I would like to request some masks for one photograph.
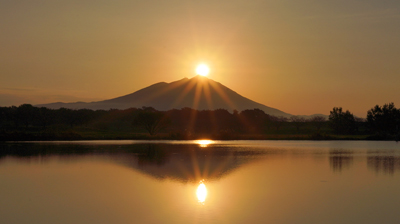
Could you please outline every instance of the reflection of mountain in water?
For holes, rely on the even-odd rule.
[[[254,160],[256,152],[252,151],[238,151],[231,148],[212,147],[202,148],[195,145],[148,145],[148,149],[145,154],[138,155],[138,169],[146,173],[161,179],[166,178],[170,178],[187,181],[195,181],[203,179],[218,179],[239,167]]]
[[[363,151],[347,149],[331,149],[324,151],[326,149],[317,149],[308,151],[294,150],[264,146],[260,147],[253,145],[243,145],[233,146],[228,144],[210,145],[204,148],[192,143],[184,144],[138,143],[134,144],[104,143],[98,142],[64,143],[59,144],[54,143],[0,143],[0,164],[7,157],[17,158],[21,161],[34,162],[44,162],[52,160],[56,157],[62,161],[73,161],[79,159],[102,160],[125,166],[157,179],[171,179],[186,182],[197,182],[202,179],[210,180],[222,178],[242,166],[253,162],[259,159],[272,158],[284,155],[303,153],[310,156],[321,153],[329,158],[329,164],[333,172],[352,168],[355,157],[366,158],[366,167],[378,173],[392,173],[400,171],[400,153],[396,150],[388,150],[384,149]]]
[[[254,161],[261,152],[257,150],[247,150],[223,147],[210,147],[202,148],[197,145],[149,144],[109,145],[71,144],[25,144],[8,144],[0,146],[0,159],[10,156],[30,160],[40,158],[42,162],[52,157],[57,156],[61,159],[82,158],[86,156],[92,156],[96,158],[101,158],[134,169],[158,179],[172,179],[187,182],[196,182],[202,179],[210,180],[214,179],[218,179],[228,174],[234,170],[247,163]]]

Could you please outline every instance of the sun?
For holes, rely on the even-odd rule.
[[[209,72],[209,67],[205,64],[199,64],[196,69],[196,73],[199,75],[203,76],[207,76]]]

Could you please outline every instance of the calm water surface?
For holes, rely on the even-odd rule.
[[[400,223],[400,143],[392,142],[352,141],[154,141],[80,141],[78,142],[0,143],[0,223],[207,223]]]

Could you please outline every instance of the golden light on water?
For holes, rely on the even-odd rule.
[[[206,147],[210,144],[214,143],[214,141],[210,140],[198,140],[195,142],[201,146],[199,147]]]
[[[200,182],[200,184],[197,189],[196,194],[199,202],[203,203],[206,199],[207,195],[207,189],[204,183],[202,182]]]
[[[209,72],[209,67],[205,64],[201,64],[197,66],[196,70],[196,74],[203,76],[207,76]]]

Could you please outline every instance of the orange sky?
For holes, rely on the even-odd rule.
[[[307,0],[303,1],[273,0],[189,1],[177,0],[165,1],[89,0],[51,1],[0,1],[0,106],[18,105],[24,103],[38,103],[88,101],[108,99],[131,93],[154,83],[163,81],[169,82],[195,75],[195,66],[201,62],[208,63],[211,69],[210,78],[223,84],[242,95],[255,101],[291,114],[328,114],[333,107],[338,106],[348,109],[356,115],[365,117],[367,110],[377,104],[393,102],[400,108],[398,85],[400,81],[400,2],[393,0],[374,1],[370,0],[324,1]]]

